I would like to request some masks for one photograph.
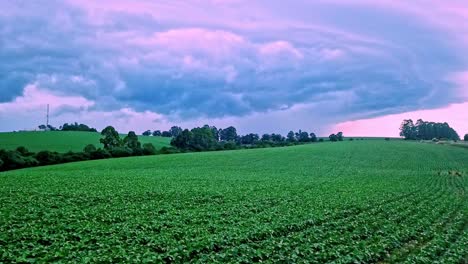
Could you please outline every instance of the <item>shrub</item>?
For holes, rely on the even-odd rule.
[[[468,141],[468,134],[465,134],[464,137],[464,141]]]
[[[23,156],[29,156],[33,154],[32,152],[29,152],[29,150],[23,146],[21,146],[17,148],[16,151],[17,151]]]
[[[156,149],[152,143],[147,143],[143,144],[143,154],[146,155],[155,155],[156,153]]]
[[[321,138],[317,141],[322,142],[325,140],[322,138]]]
[[[128,157],[133,155],[133,150],[127,147],[115,147],[110,150],[111,157]]]
[[[105,149],[98,148],[98,149],[90,153],[89,154],[91,159],[106,159],[111,157],[111,154]]]
[[[144,155],[144,151],[142,147],[135,147],[137,148],[133,148],[132,151],[132,155],[135,156],[140,156]]]
[[[173,147],[162,147],[160,151],[158,151],[162,154],[172,154],[179,153],[181,152],[177,149]]]
[[[62,155],[56,152],[46,151],[39,151],[35,156],[35,157],[40,164],[43,165],[50,165],[55,164],[62,163]]]
[[[81,152],[74,152],[70,151],[62,155],[62,162],[71,162],[88,160],[90,157],[91,156],[87,153]]]
[[[39,164],[37,160],[32,157],[25,157],[21,155],[21,153],[15,150],[11,151],[0,150],[0,158],[3,162],[2,166],[2,170],[6,170],[23,168],[27,167],[36,166]]]
[[[92,144],[89,144],[82,150],[86,153],[90,154],[95,151],[96,151],[96,147]]]
[[[386,141],[390,141],[390,138],[386,137],[385,139]]]
[[[225,150],[233,150],[237,148],[237,145],[233,142],[230,141],[225,143],[224,144],[223,146]]]
[[[349,141],[353,141],[354,139],[353,138],[349,138]]]

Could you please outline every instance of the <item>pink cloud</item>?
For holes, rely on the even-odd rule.
[[[414,122],[418,119],[422,119],[426,121],[441,122],[446,122],[458,132],[461,137],[468,132],[468,102],[463,102],[465,103],[453,104],[443,108],[427,110],[422,110],[373,118],[369,119],[364,119],[344,122],[337,124],[332,128],[330,133],[338,131],[342,131],[347,136],[374,136],[399,137],[399,126],[404,119],[413,119]]]

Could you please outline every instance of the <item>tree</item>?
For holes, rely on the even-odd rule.
[[[271,135],[267,134],[263,134],[261,138],[261,141],[270,141],[271,139]]]
[[[464,139],[464,141],[468,141],[468,134],[465,134]]]
[[[272,133],[270,137],[271,141],[276,142],[282,142],[286,139],[280,134],[278,134]]]
[[[460,140],[459,136],[456,131],[452,128],[446,122],[442,123],[428,122],[418,119],[415,125],[411,119],[403,121],[400,127],[400,136],[402,136],[406,139],[417,140],[415,139],[423,140],[442,139],[442,138],[454,140]]]
[[[147,143],[143,144],[143,154],[146,155],[152,155],[156,154],[156,149],[152,143]]]
[[[101,135],[105,137],[100,139],[100,143],[102,143],[103,144],[105,149],[110,150],[115,147],[118,147],[122,145],[122,143],[119,134],[115,129],[115,128],[111,126],[107,126],[106,128],[102,130]]]
[[[334,134],[332,134],[329,136],[329,140],[333,142],[339,141],[338,140],[338,136]]]
[[[230,127],[223,129],[220,132],[220,139],[223,141],[235,141],[237,137],[237,132],[235,127],[231,126]]]
[[[185,129],[176,137],[172,139],[170,144],[175,147],[184,150],[188,150],[190,146],[192,138],[193,137],[192,132],[187,129]]]
[[[317,142],[317,138],[315,134],[316,133],[310,133],[310,141],[313,142]]]
[[[258,134],[251,133],[240,137],[240,143],[246,145],[252,145],[259,141],[259,137]]]
[[[154,136],[161,136],[161,131],[160,130],[156,130],[151,134]]]
[[[404,137],[406,139],[416,139],[416,133],[414,124],[412,120],[411,119],[407,119],[403,121],[400,127],[400,136]]]
[[[90,154],[93,152],[95,152],[97,150],[95,146],[92,144],[88,144],[88,146],[87,144],[83,150],[83,152]]]
[[[79,124],[76,122],[70,124],[66,123],[61,126],[61,130],[64,131],[75,131],[92,132],[96,132],[98,131],[94,128],[91,128],[88,126],[84,124]]]
[[[176,137],[182,132],[182,128],[177,126],[172,126],[169,131],[171,135],[171,137]]]
[[[299,130],[299,132],[297,138],[299,142],[308,142],[310,141],[309,134],[308,132],[303,131]]]
[[[294,142],[296,141],[295,134],[293,131],[289,131],[289,133],[287,135],[287,141],[290,142]]]
[[[2,159],[0,159],[0,171],[4,163]]]
[[[152,134],[151,130],[147,130],[141,134],[144,136],[151,136]]]
[[[338,141],[343,141],[343,133],[342,132],[339,132],[336,134]]]
[[[172,136],[171,132],[167,131],[163,131],[161,134],[162,137],[172,137]]]
[[[46,130],[47,126],[46,128],[46,125],[42,124],[43,125],[39,125],[38,128],[41,130]]]
[[[138,140],[138,137],[134,131],[130,131],[123,141],[125,147],[127,147],[133,151],[134,152],[139,151],[137,150],[141,148],[141,144]]]

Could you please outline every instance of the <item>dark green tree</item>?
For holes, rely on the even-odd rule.
[[[107,126],[106,128],[102,130],[101,135],[104,137],[100,139],[100,143],[102,143],[103,144],[105,149],[109,150],[115,147],[117,147],[122,146],[122,142],[120,138],[119,134],[115,129],[115,128],[111,126]]]
[[[143,144],[143,154],[146,155],[152,155],[156,154],[156,149],[152,143],[147,143]]]
[[[123,141],[125,147],[131,148],[133,152],[134,151],[141,148],[141,144],[138,140],[138,137],[134,131],[130,131]]]
[[[338,140],[338,139],[337,135],[333,134],[332,133],[329,137],[329,140],[333,142],[339,141]]]
[[[313,142],[317,142],[317,138],[315,134],[316,133],[310,133],[310,141]]]
[[[88,146],[87,144],[83,150],[84,153],[88,153],[89,154],[96,151],[97,150],[95,146],[92,144],[88,144]]]
[[[464,141],[468,141],[468,134],[465,134],[464,137]]]
[[[308,142],[310,141],[309,134],[308,132],[299,130],[299,133],[297,134],[297,138],[299,142]]]
[[[287,141],[290,142],[295,142],[296,140],[295,133],[293,131],[289,131],[287,135]]]
[[[225,141],[235,141],[237,138],[237,132],[235,127],[231,126],[230,127],[223,129],[220,132],[220,140]]]
[[[338,141],[343,141],[343,133],[342,132],[339,132],[336,134]]]
[[[152,134],[151,130],[147,130],[143,132],[142,135],[145,136],[151,136]]]
[[[156,130],[154,131],[153,131],[152,135],[155,136],[161,136],[161,131],[160,130]]]
[[[171,137],[176,137],[182,132],[182,128],[177,126],[172,126],[169,131],[171,135]]]

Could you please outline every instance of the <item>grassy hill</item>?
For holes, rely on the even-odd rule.
[[[295,263],[303,261],[320,263],[331,262],[392,263],[396,262],[463,263],[466,259],[468,208],[466,189],[468,182],[468,153],[466,149],[440,145],[398,141],[370,140],[311,144],[292,147],[138,157],[82,162],[12,171],[0,173],[0,254],[5,262],[37,260],[42,261],[66,261],[115,262],[136,261],[175,262],[254,262],[258,261]]]
[[[67,131],[50,131],[46,132],[40,131],[34,132],[16,132],[0,133],[0,149],[14,149],[20,146],[24,146],[34,152],[45,150],[55,151],[63,153],[69,151],[82,151],[87,144],[93,144],[97,147],[101,147],[99,140],[102,136],[98,133]],[[165,146],[169,146],[171,138],[138,136],[141,143],[151,143],[158,149]]]

